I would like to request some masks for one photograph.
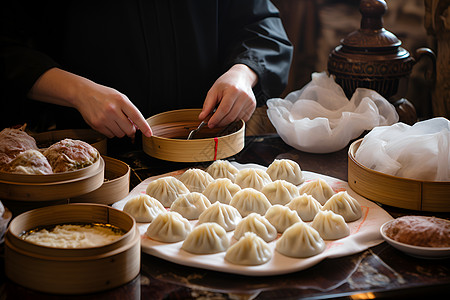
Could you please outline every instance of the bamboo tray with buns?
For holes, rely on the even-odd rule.
[[[8,278],[17,283],[28,288],[42,292],[60,294],[81,294],[97,292],[117,287],[134,279],[140,273],[140,235],[134,219],[128,214],[105,205],[93,204],[64,204],[37,209],[23,213],[12,220],[5,236],[5,273]],[[80,248],[60,248],[43,246],[26,241],[21,238],[22,233],[35,228],[72,223],[95,223],[110,224],[121,228],[126,233],[118,239],[103,246]]]
[[[450,212],[450,182],[428,181],[424,181],[398,177],[375,171],[364,166],[355,159],[355,154],[363,139],[359,139],[351,144],[348,154],[348,184],[355,192],[366,198],[379,203],[395,207],[420,211],[439,212]]]
[[[5,172],[0,172],[0,199],[20,201],[48,201],[66,199],[88,193],[97,189],[103,184],[104,176],[105,162],[101,156],[95,163],[87,167],[78,170],[66,172],[42,175],[9,173]]]
[[[245,123],[241,120],[233,123],[226,127],[217,128],[211,129],[205,126],[198,132],[192,140],[187,140],[190,131],[197,128],[200,122],[198,119],[201,109],[184,109],[178,110],[170,111],[155,115],[146,120],[151,127],[153,132],[153,137],[147,137],[143,136],[143,151],[147,154],[153,157],[164,160],[178,162],[200,162],[211,161],[226,158],[234,155],[240,152],[244,148],[245,130]]]

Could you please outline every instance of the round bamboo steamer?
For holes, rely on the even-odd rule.
[[[51,206],[26,212],[18,216],[12,220],[5,236],[5,273],[8,278],[17,283],[28,288],[42,292],[58,294],[82,294],[102,291],[117,287],[134,279],[140,273],[140,235],[135,221],[129,214],[105,205],[81,203]],[[121,238],[107,245],[96,247],[73,249],[56,248],[37,245],[21,239],[20,234],[36,227],[68,223],[106,223],[117,226],[126,232]]]
[[[99,188],[86,194],[71,198],[70,203],[96,203],[109,205],[121,200],[127,196],[129,192],[130,178],[130,167],[125,163],[119,160],[106,156],[102,156],[105,162],[105,171],[104,176],[105,180]]]
[[[68,129],[66,130],[60,130],[50,131],[39,133],[33,134],[30,136],[34,137],[39,148],[46,148],[55,143],[66,138],[81,140],[86,142],[90,144],[98,150],[100,154],[105,155],[107,154],[107,138],[103,135],[91,129]]]
[[[44,175],[16,174],[4,172],[0,172],[0,199],[14,200],[19,201],[50,201],[70,198],[88,193],[97,189],[104,183],[104,176],[105,162],[101,156],[93,165],[74,171],[51,174]]]
[[[232,124],[227,127],[215,128],[211,129],[205,126],[198,132],[192,140],[187,140],[190,131],[197,128],[200,123],[198,119],[201,109],[184,109],[178,110],[170,111],[155,115],[147,119],[147,121],[153,132],[153,136],[149,137],[143,136],[143,151],[147,154],[153,157],[164,160],[178,162],[200,162],[211,161],[226,158],[234,155],[240,152],[244,148],[245,132],[245,123],[241,120]]]
[[[428,181],[424,181],[398,177],[375,171],[364,166],[355,159],[355,154],[363,139],[359,139],[351,144],[348,154],[348,184],[355,192],[366,198],[379,203],[395,207],[420,211],[441,212],[450,212],[450,182]]]

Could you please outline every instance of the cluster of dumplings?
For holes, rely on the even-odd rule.
[[[296,162],[286,159],[275,159],[265,171],[257,168],[247,168],[239,170],[226,160],[219,160],[212,163],[206,170],[191,168],[178,177],[169,176],[160,178],[149,183],[146,189],[146,193],[130,198],[126,203],[123,210],[131,214],[137,221],[150,223],[146,231],[148,237],[159,242],[168,243],[182,242],[182,249],[192,254],[209,254],[225,252],[225,260],[231,264],[244,265],[261,265],[272,259],[273,251],[269,244],[274,241],[276,252],[289,257],[304,258],[313,256],[325,251],[325,240],[335,240],[348,236],[350,232],[347,223],[358,220],[362,215],[361,205],[345,191],[335,193],[326,181],[320,179],[304,182],[302,171]]]

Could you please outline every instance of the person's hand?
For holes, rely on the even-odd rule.
[[[94,129],[111,138],[115,136],[120,138],[126,135],[131,138],[135,137],[136,129],[140,129],[144,135],[151,136],[152,132],[148,124],[140,112],[128,98],[123,94],[111,88],[93,83],[90,87],[80,91],[79,99],[74,106],[82,115],[85,121]]]
[[[76,108],[81,114],[86,122],[95,130],[110,138],[127,136],[133,139],[137,128],[146,136],[151,136],[152,132],[150,127],[140,112],[128,98],[123,94],[111,88],[100,85],[85,78],[65,71],[57,68],[53,68],[44,73],[35,83],[28,94],[30,98],[37,100]]]
[[[257,83],[257,74],[244,64],[237,64],[230,68],[228,71],[218,78],[209,91],[205,99],[202,111],[199,115],[199,120],[204,120],[217,104],[219,105],[216,111],[209,121],[207,125],[211,128],[216,127],[225,126],[236,120],[241,120],[248,121],[255,110],[256,106],[256,100],[252,88]]]

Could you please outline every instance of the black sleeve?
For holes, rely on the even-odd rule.
[[[45,18],[42,14],[42,9],[34,6],[31,1],[25,5],[19,4],[23,1],[5,1],[1,8],[0,23],[1,27],[0,38],[0,78],[2,94],[13,95],[24,98],[37,79],[46,71],[59,65],[53,59],[35,48],[33,36],[39,35],[40,30],[47,30],[39,26],[36,17]]]
[[[253,70],[258,76],[259,80],[257,86],[255,86],[254,91],[257,98],[258,105],[263,105],[267,99],[279,96],[284,89],[287,83],[293,50],[293,46],[288,39],[280,18],[279,13],[275,6],[268,0],[233,0],[229,1],[218,1],[222,6],[220,12],[220,28],[221,32],[225,38],[221,39],[219,49],[224,49],[223,56],[225,63],[224,68],[227,69],[233,65],[239,63],[245,64]]]

